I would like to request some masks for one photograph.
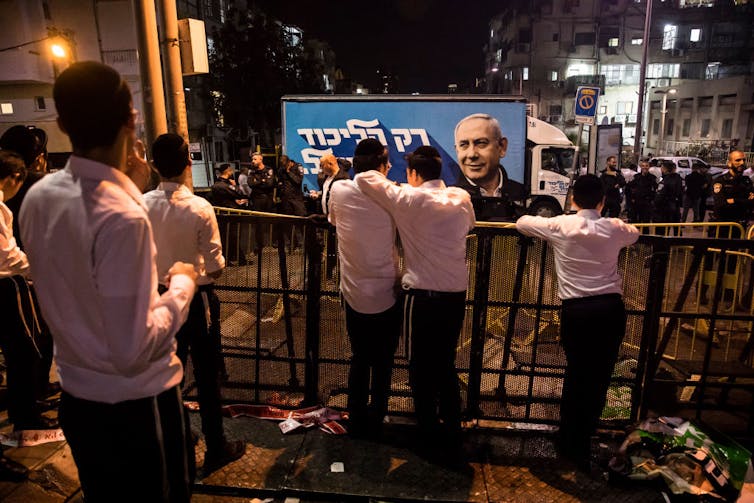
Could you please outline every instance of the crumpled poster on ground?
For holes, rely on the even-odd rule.
[[[66,441],[61,428],[56,429],[38,430],[28,430],[16,431],[8,434],[0,433],[0,444],[11,447],[28,447],[53,442]]]
[[[635,480],[644,480],[662,477],[673,493],[696,495],[702,501],[735,501],[741,490],[750,463],[751,453],[733,440],[719,433],[705,432],[698,426],[681,418],[660,417],[645,420],[627,436],[617,455],[610,460],[609,466],[613,474]]]
[[[338,435],[346,434],[348,430],[337,421],[348,420],[348,412],[343,412],[323,406],[314,406],[292,410],[287,410],[267,405],[256,405],[235,404],[223,406],[223,414],[227,417],[233,418],[241,416],[253,417],[262,419],[283,421],[279,425],[283,433],[288,433],[302,427],[306,429],[317,426],[322,430],[328,433]]]

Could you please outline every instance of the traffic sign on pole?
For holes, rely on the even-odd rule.
[[[575,122],[590,125],[594,125],[600,91],[600,87],[594,87],[582,86],[577,89],[575,103]]]

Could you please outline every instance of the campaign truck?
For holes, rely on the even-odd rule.
[[[316,189],[320,158],[327,153],[350,160],[358,142],[367,137],[375,138],[388,147],[392,168],[388,177],[399,182],[406,182],[406,155],[422,145],[431,145],[441,153],[443,167],[442,176],[447,185],[454,185],[463,175],[458,165],[454,143],[454,132],[459,120],[476,113],[490,114],[499,121],[503,136],[507,138],[507,148],[500,162],[510,178],[523,184],[525,188],[524,198],[520,202],[530,213],[548,216],[560,214],[564,210],[577,150],[562,131],[547,123],[526,115],[525,99],[495,96],[466,96],[334,95],[318,96],[287,96],[282,98],[284,152],[304,166],[304,190]]]

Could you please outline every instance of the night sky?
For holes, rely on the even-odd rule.
[[[446,93],[449,82],[462,86],[484,75],[484,62],[483,47],[488,39],[488,21],[504,7],[504,0],[374,0],[370,1],[346,0],[334,0],[319,2],[292,0],[271,0],[257,2],[265,11],[284,22],[299,26],[304,32],[304,37],[313,37],[328,42],[335,52],[337,63],[348,77],[371,88],[376,84],[375,73],[378,67],[398,75],[400,93]]]

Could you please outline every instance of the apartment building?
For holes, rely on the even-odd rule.
[[[487,93],[519,94],[527,97],[537,111],[538,116],[568,131],[577,130],[573,121],[575,91],[579,85],[599,86],[602,92],[596,121],[623,124],[623,144],[633,145],[639,99],[638,90],[642,60],[647,0],[513,0],[490,23],[489,43],[486,48]],[[754,7],[746,2],[682,0],[654,0],[648,52],[644,109],[645,150],[660,151],[659,141],[737,139],[750,148],[753,126],[751,104],[752,46],[751,29]],[[659,134],[663,95],[665,99],[665,135]]]

